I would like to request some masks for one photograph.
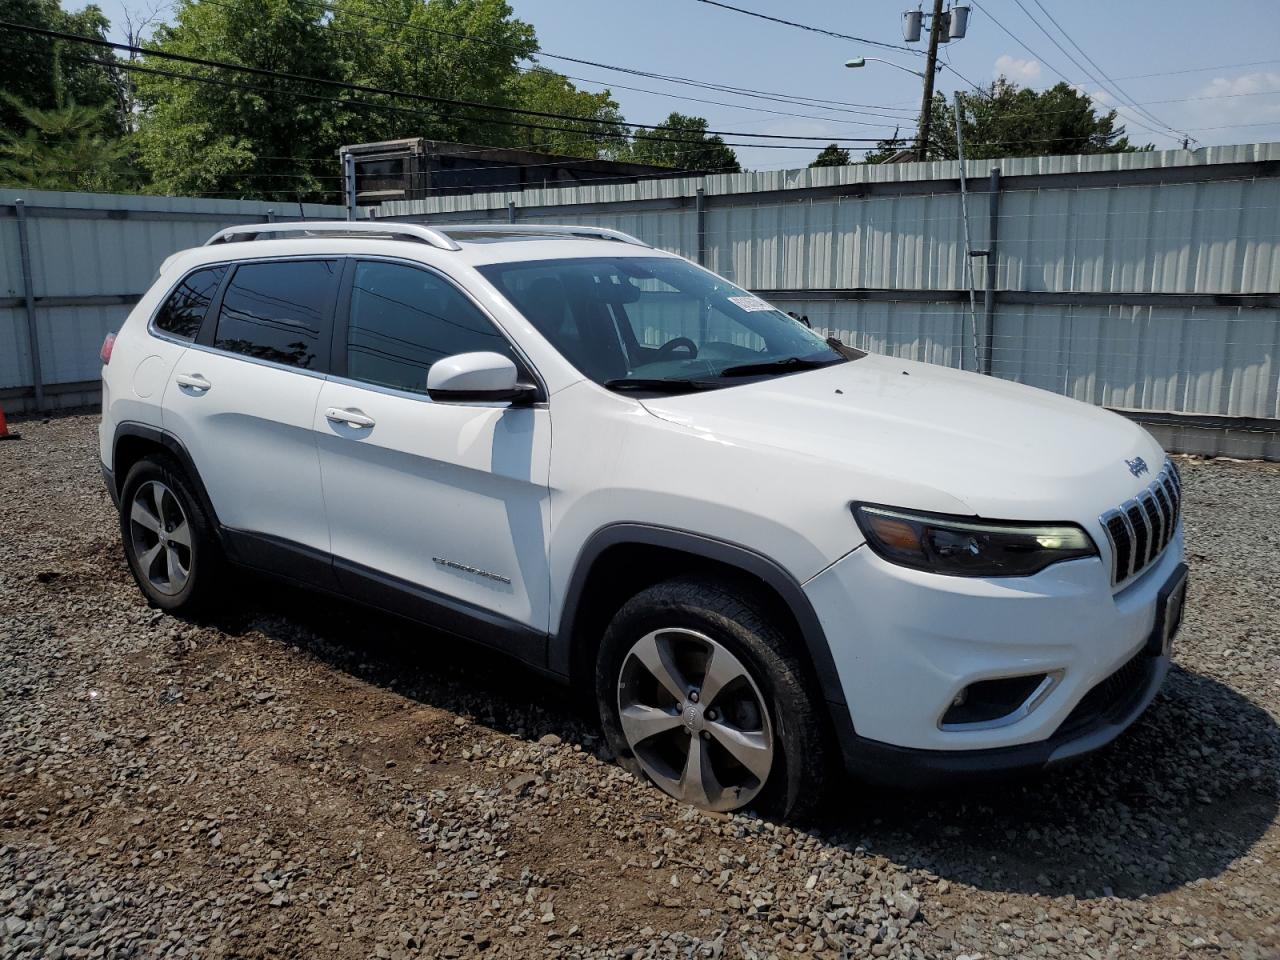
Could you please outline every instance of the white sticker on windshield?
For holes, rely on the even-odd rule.
[[[728,297],[729,301],[733,303],[745,311],[750,312],[770,311],[774,309],[769,303],[755,296],[747,295],[745,296],[736,296]]]

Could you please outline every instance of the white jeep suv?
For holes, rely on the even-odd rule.
[[[753,806],[789,815],[814,805],[838,760],[861,777],[902,783],[958,774],[1048,767],[1109,743],[1149,705],[1167,672],[1185,591],[1179,474],[1147,432],[1118,415],[1011,382],[850,350],[712,273],[612,230],[579,227],[314,222],[235,227],[172,257],[104,353],[101,457],[132,571],[150,602],[171,611],[213,601],[227,563],[268,573],[426,623],[423,655],[456,637],[486,645],[593,696],[609,743],[625,764],[674,796],[713,811]]]

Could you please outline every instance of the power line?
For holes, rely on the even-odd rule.
[[[872,40],[800,23],[730,5],[716,0],[697,0],[709,5],[767,21],[839,39],[863,43],[882,48],[903,51],[919,56],[919,51],[901,45]]]
[[[1066,83],[1073,84],[1069,77],[1032,48],[986,9],[979,0],[971,0],[975,6],[1003,31],[1007,35],[1038,61],[1042,63],[1055,73]],[[1150,126],[1139,117],[1129,117],[1132,122],[1150,132],[1166,136],[1173,129],[1163,127],[1159,128]],[[1037,26],[1048,35],[1046,31],[1033,19]],[[1019,1],[1015,0],[1024,11],[1026,10]],[[1078,66],[1080,65],[1073,58],[1069,58]],[[1081,67],[1082,72],[1088,73],[1088,71]]]
[[[571,80],[598,85],[698,103],[723,106],[792,118],[815,119],[840,123],[860,123],[839,118],[797,113],[790,113],[742,104],[692,97],[684,95],[615,83],[609,81],[559,74]],[[879,113],[868,110],[841,109],[822,105],[823,109],[830,109],[862,116],[877,117],[895,121],[902,118],[896,114]],[[901,108],[884,107],[883,110],[896,110],[900,114],[905,114],[911,111]],[[862,125],[887,125],[863,123]],[[784,103],[791,101],[778,101]]]
[[[1144,79],[1149,78],[1228,69],[1238,69],[1243,67],[1258,66],[1276,63],[1280,63],[1280,59],[1263,60],[1211,66],[1190,68],[1135,75],[1121,76],[1119,80]]]
[[[889,127],[891,122],[877,123],[803,113],[786,112],[748,105],[695,97],[670,92],[637,87],[598,79],[586,78],[551,71],[553,75],[581,82],[704,104],[730,107],[793,119],[813,119],[828,122],[877,127]],[[417,46],[406,40],[384,37],[372,38],[369,34],[334,26],[330,23],[324,27],[325,31],[357,38],[368,43],[388,44],[419,50]],[[902,122],[898,115],[870,110],[847,109],[823,104],[821,108],[854,115],[882,118],[886,121]],[[200,0],[204,3],[229,10],[236,9],[235,5],[217,0]],[[302,2],[329,10],[320,0],[300,0]],[[526,75],[540,68],[515,66],[516,70]],[[394,21],[411,30],[421,29],[411,23]],[[354,11],[343,10],[346,16],[366,16]],[[898,114],[906,112],[895,108],[876,108],[896,110]],[[778,102],[790,105],[793,101],[779,100]],[[594,118],[582,117],[585,123]],[[379,17],[379,21],[392,22]]]
[[[581,123],[586,122],[628,130],[632,128],[652,131],[670,129],[660,124],[648,124],[619,120],[588,119],[577,116],[401,91],[226,62],[92,38],[0,20],[0,26],[39,35],[155,57],[195,65],[305,83],[317,84],[356,92],[388,96],[451,107],[487,110],[503,113]],[[876,138],[822,137],[728,131],[704,130],[704,136],[750,137],[772,140],[828,142],[875,142]],[[562,132],[581,133],[580,129],[549,127],[483,117],[466,117],[477,122],[558,130]],[[129,66],[126,62],[108,63],[104,65],[128,70]],[[741,146],[756,146],[749,143]]]
[[[798,95],[787,94],[700,80],[694,78],[665,74],[559,54],[538,49],[527,58],[536,56],[682,85],[686,85],[750,98],[804,106],[816,106],[841,112],[861,113],[865,110],[841,108],[893,109],[870,104],[833,100],[826,100]],[[332,15],[350,16],[403,28],[416,32],[445,37],[518,52],[523,59],[526,55],[523,48],[513,44],[460,34],[423,25],[329,5],[325,0],[298,0],[298,2],[321,9]]]
[[[1111,83],[1114,88],[1114,92],[1108,88],[1073,57],[1027,9],[1021,0],[1015,0],[1018,6],[1043,34],[1078,67],[1082,69],[1103,89],[1122,101],[1127,99],[1132,107],[1144,115],[1154,123],[1174,133],[1180,132],[1175,129],[1138,104],[1112,79],[1102,69],[1079,45],[1047,10],[1039,0],[1032,0],[1069,43],[1077,49],[1089,64]]]
[[[385,111],[422,118],[440,119],[423,111],[389,104],[339,98],[262,86],[160,69],[122,61],[110,62],[87,57],[72,57],[74,59],[106,67],[163,76],[171,78],[263,93],[331,103],[346,107],[357,107],[379,111]],[[751,147],[762,149],[816,149],[816,145],[726,142],[719,144],[685,138],[663,137],[662,142],[695,146],[707,151],[723,146]],[[579,134],[582,130],[509,120],[494,120],[487,118],[465,118],[506,126]],[[477,152],[494,148],[478,148]],[[817,138],[828,142],[827,138]]]
[[[124,61],[105,61],[87,57],[71,57],[76,60],[105,67],[159,75],[171,78],[282,96],[295,97],[349,107],[358,107],[418,117],[438,118],[420,110],[389,104],[339,98],[262,86],[160,69]],[[816,144],[766,144],[727,142],[719,145],[701,140],[662,137],[662,142],[690,145],[709,151],[720,145],[764,149],[797,150],[816,150]],[[578,129],[532,124],[509,120],[491,120],[487,118],[466,118],[498,125],[576,134],[583,133]],[[1067,137],[1045,137],[983,142],[995,145],[1006,145],[1032,143],[1061,143],[1077,138]],[[1230,124],[1190,129],[1198,131],[1277,125],[1271,122]],[[850,149],[868,150],[893,138],[864,139],[870,146]],[[520,149],[516,147],[492,147],[477,146],[471,152],[480,153],[490,149]],[[910,143],[914,138],[897,138],[901,143]],[[831,142],[830,138],[809,138],[818,141]],[[304,158],[276,158],[302,162]],[[305,162],[324,162],[317,159],[305,158]],[[593,138],[587,138],[576,142],[592,142]],[[666,172],[652,175],[667,178]],[[611,176],[589,179],[616,179]]]

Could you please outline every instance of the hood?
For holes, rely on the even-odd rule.
[[[822,470],[821,460],[849,476],[846,497],[912,508],[974,514],[993,519],[1090,520],[1144,488],[1161,468],[1164,454],[1152,437],[1136,424],[1106,410],[1012,382],[918,362],[870,355],[847,363],[713,391],[647,399],[642,402],[652,414],[721,442],[796,455],[788,458],[804,474]],[[1150,470],[1135,478],[1127,462],[1141,456]],[[796,476],[797,490],[812,489],[813,476]]]

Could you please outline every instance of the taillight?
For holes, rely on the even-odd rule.
[[[100,351],[100,357],[103,364],[107,365],[110,361],[116,337],[116,333],[108,333],[105,338]]]

